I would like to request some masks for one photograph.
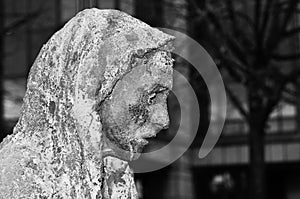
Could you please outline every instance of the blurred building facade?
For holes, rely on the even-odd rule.
[[[204,128],[200,127],[195,144],[179,160],[167,167],[158,171],[142,174],[137,174],[137,185],[141,198],[145,199],[152,198],[182,198],[186,199],[201,198],[205,199],[246,198],[248,185],[249,153],[247,136],[249,132],[246,124],[234,106],[228,101],[228,107],[227,120],[220,140],[212,152],[202,160],[197,157],[201,144],[201,136],[207,124],[208,110],[209,103],[203,93],[199,95],[199,101],[204,101],[200,107],[204,113]],[[3,60],[4,68],[4,87],[5,91],[4,102],[4,115],[8,129],[12,129],[18,118],[26,86],[26,78],[29,70],[42,45],[47,42],[51,35],[56,31],[77,12],[75,0],[56,0],[50,1],[28,0],[3,0],[5,4],[5,27],[9,27],[5,30],[4,41],[5,56]],[[300,198],[300,104],[283,101],[274,112],[269,121],[269,126],[265,144],[267,169],[268,198],[285,199],[296,199]],[[148,1],[144,0],[96,0],[95,5],[100,8],[118,8],[140,19],[153,26],[167,27],[189,34],[190,28],[187,18],[189,7],[185,0],[166,0],[164,4],[157,0]],[[150,151],[152,146],[169,142],[176,132],[176,125],[159,137],[159,141],[148,148]],[[177,57],[177,69],[188,78],[192,76],[192,71],[184,61]],[[174,96],[171,96],[170,104],[171,116],[172,121],[177,121],[179,107]],[[232,84],[238,94],[246,95],[243,87]],[[299,52],[299,37],[294,48]],[[178,82],[178,87],[185,87]],[[187,135],[190,128],[186,127]],[[192,111],[192,107],[185,107]],[[1,137],[6,137],[5,132]]]

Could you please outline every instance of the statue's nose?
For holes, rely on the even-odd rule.
[[[157,104],[159,105],[155,105],[155,107],[153,107],[151,118],[151,122],[156,125],[163,129],[167,129],[169,126],[169,121],[170,123],[169,116],[167,109],[167,105],[161,105]]]

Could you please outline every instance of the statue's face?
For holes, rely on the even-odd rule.
[[[108,141],[114,144],[113,150],[117,151],[120,149],[132,152],[141,152],[142,148],[148,143],[147,138],[154,137],[160,130],[168,127],[169,123],[169,118],[167,108],[167,96],[172,86],[172,60],[169,55],[163,52],[158,52],[147,61],[145,60],[140,60],[137,64],[139,65],[134,68],[119,81],[117,83],[111,94],[110,98],[103,102],[100,113],[104,134]]]

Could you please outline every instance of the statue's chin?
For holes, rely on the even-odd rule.
[[[103,150],[103,157],[111,156],[126,161],[133,161],[138,159],[141,154],[142,153],[135,152],[131,152],[124,150],[120,151],[119,149],[119,151],[113,150]]]
[[[144,147],[148,142],[136,142],[135,144],[131,143],[133,145],[129,145],[125,147],[119,146],[108,139],[106,139],[104,143],[105,143],[103,147],[103,157],[110,156],[112,156],[118,158],[122,160],[128,161],[132,161],[138,159],[141,154]],[[122,149],[125,148],[127,149]]]

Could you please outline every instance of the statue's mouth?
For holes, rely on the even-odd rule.
[[[149,140],[155,137],[156,137],[156,133],[147,133],[149,134],[142,135],[140,138],[140,140],[141,144],[145,146],[146,145],[151,141]]]
[[[141,145],[145,146],[146,145],[150,142],[146,139],[148,138],[141,138]]]
[[[149,144],[149,142],[153,141],[157,135],[161,130],[163,128],[161,128],[157,126],[155,126],[155,127],[139,136],[139,140],[140,144],[144,146],[148,144]]]
[[[154,133],[150,133],[145,135],[141,137],[142,144],[145,145],[149,144],[149,142],[155,138],[157,133],[156,132]]]

